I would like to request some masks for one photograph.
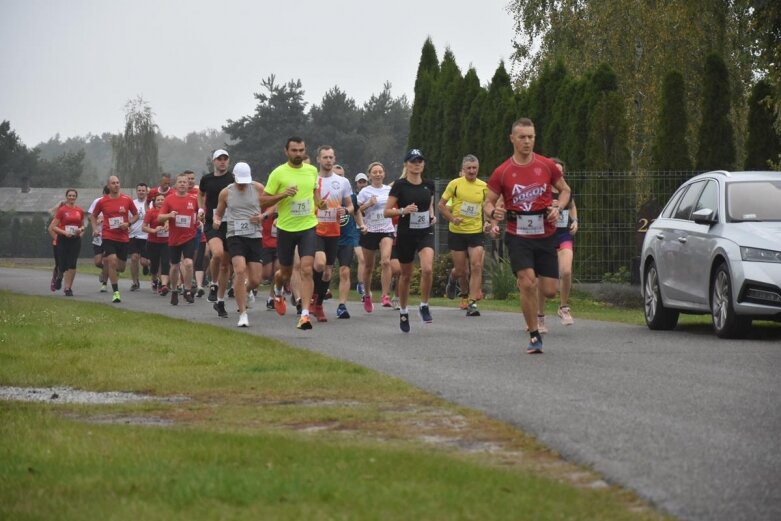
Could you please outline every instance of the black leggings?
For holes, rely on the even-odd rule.
[[[78,257],[81,249],[81,237],[66,237],[61,235],[58,239],[57,244],[57,263],[60,274],[70,269],[76,269]]]
[[[168,276],[170,269],[169,249],[167,243],[157,243],[147,242],[147,253],[150,263],[149,270],[154,275],[162,274]]]
[[[196,255],[194,265],[194,271],[204,271],[205,263],[205,255],[206,243],[199,241],[198,245],[196,249]]]

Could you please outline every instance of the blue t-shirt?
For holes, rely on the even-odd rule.
[[[353,215],[346,213],[340,220],[340,237],[338,243],[339,246],[358,246],[359,244],[360,233]],[[351,193],[351,197],[354,211],[359,211],[358,206],[357,197],[355,193]]]

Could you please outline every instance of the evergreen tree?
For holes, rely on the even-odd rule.
[[[567,74],[563,64],[560,60],[552,67],[546,65],[539,76],[528,89],[527,101],[529,110],[526,114],[535,124],[535,147],[538,152],[544,155],[555,155],[558,151],[560,145],[558,136],[548,129],[554,117],[554,106],[560,89],[565,80]]]
[[[426,154],[432,157],[429,161],[428,176],[445,179],[457,177],[460,167],[459,151],[462,132],[462,118],[465,89],[465,84],[452,52],[448,48],[443,57],[438,78],[439,106],[438,113],[439,129],[436,145],[427,147]]]
[[[651,169],[662,171],[684,171],[691,170],[692,165],[687,144],[686,136],[688,125],[686,106],[685,85],[683,75],[678,71],[670,71],[664,76],[658,118],[652,151]]]
[[[410,122],[408,140],[408,148],[415,147],[422,147],[421,143],[430,136],[430,127],[432,120],[430,113],[434,99],[435,82],[439,71],[439,61],[431,38],[427,38],[423,45],[414,88],[414,97]]]
[[[470,153],[476,156],[480,161],[481,165],[485,165],[484,168],[491,169],[498,165],[494,164],[487,154],[484,131],[482,124],[487,96],[487,91],[481,87],[470,104],[464,121],[462,131],[463,155]],[[483,170],[484,175],[488,175],[487,171]]]
[[[386,184],[398,177],[401,173],[404,154],[407,143],[411,109],[406,96],[394,98],[391,91],[391,84],[386,82],[383,91],[378,95],[373,95],[363,106],[362,112],[361,133],[366,139],[366,145],[361,162],[351,171],[355,173],[365,170],[369,163],[376,161],[382,162],[385,167],[386,176],[385,180]]]
[[[746,153],[745,170],[765,170],[770,168],[770,161],[778,162],[781,154],[781,138],[774,125],[775,116],[771,104],[772,88],[769,82],[765,80],[759,80],[753,88],[749,100],[748,125],[748,137],[746,143]]]
[[[483,105],[483,115],[481,121],[481,131],[484,147],[483,152],[484,158],[479,158],[492,168],[499,165],[512,154],[512,147],[509,141],[510,127],[512,123],[517,117],[517,110],[515,98],[510,79],[503,62],[501,62],[491,80]]]
[[[736,155],[733,128],[729,120],[730,108],[730,87],[728,71],[722,58],[718,54],[712,53],[706,57],[703,81],[703,92],[701,116],[701,124],[699,132],[699,143],[696,161],[697,170],[731,169],[735,167]]]
[[[158,128],[153,119],[153,115],[150,105],[139,95],[134,99],[128,101],[125,106],[125,129],[123,134],[114,136],[112,140],[113,160],[113,171],[120,179],[123,185],[127,187],[135,187],[137,183],[143,182],[149,184],[158,178],[160,170],[156,137]]]
[[[593,91],[595,96],[593,105],[589,114],[589,135],[587,145],[587,169],[605,171],[623,171],[629,169],[630,163],[626,114],[622,98],[618,92],[618,78],[608,65],[601,64],[591,79]]]
[[[352,98],[335,86],[326,92],[320,104],[312,106],[309,113],[311,129],[306,137],[309,142],[310,155],[314,156],[316,147],[320,145],[327,144],[333,147],[336,153],[337,162],[345,167],[348,172],[359,168],[366,142],[366,138],[358,133],[361,120],[361,111]]]
[[[460,131],[461,135],[458,150],[459,157],[469,154],[477,155],[478,159],[481,159],[477,152],[479,148],[480,135],[471,133],[475,130],[470,119],[471,108],[480,94],[484,91],[480,84],[476,71],[472,66],[464,76],[463,87],[463,95],[461,111],[461,127]],[[479,124],[479,111],[477,121]],[[479,129],[479,125],[475,128]]]

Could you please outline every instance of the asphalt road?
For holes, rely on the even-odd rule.
[[[527,339],[520,313],[484,312],[482,317],[468,318],[455,308],[433,308],[434,324],[426,325],[413,318],[411,334],[400,333],[397,312],[379,307],[370,316],[356,303],[350,304],[351,320],[336,320],[334,300],[326,302],[327,323],[315,323],[312,332],[297,331],[294,311],[281,318],[259,301],[250,312],[248,334],[267,335],[310,350],[348,360],[399,378],[453,402],[471,407],[522,428],[571,460],[590,466],[611,482],[630,488],[665,512],[686,520],[780,520],[781,512],[781,329],[767,329],[756,339],[740,341],[719,340],[702,327],[670,332],[651,332],[644,327],[580,320],[568,328],[552,322],[542,357],[523,354]],[[123,302],[115,306],[235,328],[238,317],[233,302],[228,303],[229,319],[219,319],[204,296],[193,305],[170,306],[167,299],[153,295],[146,282],[142,291],[130,293],[127,280],[121,282]],[[50,295],[48,273],[38,270],[0,269],[0,288],[34,295]],[[74,286],[77,300],[110,303],[110,293],[99,294],[95,277],[78,276]]]

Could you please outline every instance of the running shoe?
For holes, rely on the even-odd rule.
[[[362,282],[358,282],[356,286],[356,290],[359,295],[362,296],[365,294],[365,288],[363,283]]]
[[[56,274],[53,274],[51,280],[50,284],[50,288],[51,292],[53,292],[57,291],[56,284],[57,278]]]
[[[140,289],[140,283],[135,282],[131,284],[130,291],[132,292],[136,291]]]
[[[347,309],[345,304],[341,303],[340,303],[336,311],[337,318],[340,319],[349,319],[350,315]]]
[[[312,325],[309,319],[309,316],[301,316],[297,324],[297,329],[304,330],[310,330],[312,329]]]
[[[480,316],[480,311],[479,311],[477,306],[476,301],[472,300],[468,304],[466,311],[466,316],[474,317],[476,316]]]
[[[396,296],[395,296],[391,299],[391,303],[394,310],[398,310],[400,309],[400,305],[399,298]]]
[[[196,293],[196,297],[201,298],[203,297],[205,293],[205,289],[201,286],[202,287],[198,287]]]
[[[235,298],[235,292],[233,287],[229,287],[228,291],[227,292],[227,296],[230,298]]]
[[[210,302],[216,302],[217,300],[217,296],[218,286],[215,284],[211,284],[210,287],[209,293],[207,299]]]
[[[314,310],[314,315],[317,319],[318,322],[327,322],[327,318],[324,312],[322,304],[316,304],[313,306]]]
[[[464,294],[461,294],[460,297],[459,309],[463,310],[467,310],[469,302],[468,295]]]
[[[363,302],[363,306],[366,312],[369,313],[373,312],[374,307],[372,301],[371,294],[367,293],[364,295]]]
[[[153,291],[155,291],[159,290],[160,286],[160,282],[156,279],[155,279],[153,280],[152,281],[152,287]]]
[[[392,304],[388,295],[383,295],[382,298],[382,307],[388,307],[388,308],[392,307]]]
[[[63,278],[62,276],[58,276],[56,279],[55,284],[55,288],[56,290],[60,290],[62,287]]]
[[[107,285],[106,283],[102,283],[100,287],[100,292],[102,293],[106,293],[107,291]]]
[[[239,327],[248,327],[249,323],[248,322],[248,316],[246,312],[240,315],[237,325]]]
[[[285,315],[286,311],[286,306],[285,297],[282,295],[276,295],[274,298],[274,308],[280,316]]]
[[[267,310],[273,310],[275,309],[274,300],[272,297],[268,297],[267,299],[266,306]]]
[[[449,274],[446,285],[445,290],[447,298],[451,299],[455,299],[458,289],[456,282],[452,279],[452,274]]]
[[[178,292],[174,291],[172,293],[171,291],[170,304],[174,306],[178,305],[179,298]]]
[[[531,338],[526,350],[527,354],[543,354],[543,342],[541,336],[537,336]]]
[[[160,294],[161,296],[165,296],[168,294],[169,290],[168,286],[166,285],[162,285],[160,288]]]
[[[543,315],[539,315],[537,316],[538,326],[538,332],[541,334],[546,334],[548,333],[548,329],[545,325],[545,316]]]
[[[214,310],[217,311],[219,317],[222,318],[227,318],[228,316],[227,310],[225,309],[225,305],[224,301],[217,301],[213,306]]]
[[[121,298],[120,293],[119,291],[114,291],[113,294],[112,299],[112,303],[119,303],[121,302]]]
[[[188,290],[185,290],[183,295],[186,302],[192,304],[194,303],[194,297],[192,291]]]
[[[574,320],[571,314],[569,306],[561,306],[558,311],[558,315],[561,321],[561,324],[567,326],[574,324]]]
[[[428,305],[424,305],[419,307],[418,311],[420,317],[423,322],[429,324],[433,322],[433,319],[430,312]]]
[[[64,290],[64,295],[70,297],[74,296],[73,295],[72,289],[69,288]]]
[[[400,328],[402,332],[407,333],[410,331],[409,316],[407,313],[400,313]]]

